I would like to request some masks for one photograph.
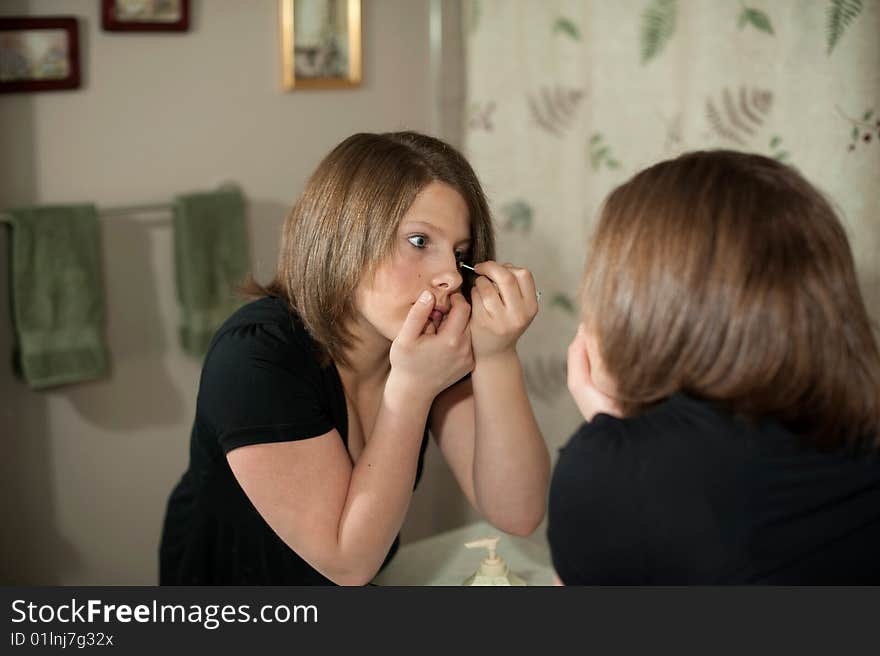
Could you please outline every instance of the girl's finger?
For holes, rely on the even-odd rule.
[[[461,334],[467,328],[470,317],[470,306],[464,298],[462,294],[457,293],[450,296],[451,307],[438,331],[442,331],[445,334]]]
[[[476,265],[475,268],[479,274],[488,278],[494,283],[499,291],[499,295],[502,301],[505,306],[515,302],[523,296],[516,278],[510,269],[493,261],[486,261]]]
[[[398,338],[408,342],[415,342],[418,336],[422,334],[435,304],[435,299],[430,290],[424,290],[420,296],[411,307],[399,333]]]
[[[588,353],[581,332],[577,332],[569,346],[568,353],[568,365],[567,369],[568,373],[568,383],[569,389],[573,391],[588,385],[590,380],[589,369],[589,362]]]
[[[536,312],[539,295],[532,273],[528,269],[522,268],[512,267],[511,271],[515,278],[519,287],[523,299],[525,300],[527,308]]]
[[[504,310],[504,306],[499,293],[494,284],[487,277],[481,276],[476,279],[474,285],[474,289],[478,292],[480,300],[484,309],[490,317],[499,316]]]

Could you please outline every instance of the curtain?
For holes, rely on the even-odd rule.
[[[466,85],[463,147],[485,187],[495,214],[500,259],[529,267],[542,291],[541,310],[519,345],[529,393],[553,456],[581,420],[565,386],[565,352],[578,324],[576,300],[588,238],[605,194],[643,167],[692,149],[725,148],[761,153],[794,165],[835,203],[850,237],[865,298],[874,321],[880,319],[880,14],[880,0],[616,0],[465,0],[462,7]]]

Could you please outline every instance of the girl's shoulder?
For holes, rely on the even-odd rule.
[[[296,311],[289,308],[283,299],[271,296],[266,296],[244,304],[228,317],[215,334],[214,343],[226,338],[243,342],[268,339],[274,342],[274,346],[287,346],[297,349],[314,350],[314,343]]]
[[[308,332],[297,313],[289,308],[284,300],[277,297],[267,296],[248,302],[229,316],[214,335],[204,362],[204,371],[213,370],[227,372],[238,370],[243,366],[263,366],[307,373],[317,377],[323,368],[320,363],[320,349]]]
[[[566,467],[576,470],[587,467],[597,476],[606,476],[619,481],[621,472],[629,472],[639,480],[678,478],[691,476],[700,471],[725,470],[750,461],[756,457],[765,431],[753,429],[715,405],[683,394],[676,394],[635,416],[621,418],[601,413],[596,415],[592,421],[581,425],[560,451],[560,460]]]

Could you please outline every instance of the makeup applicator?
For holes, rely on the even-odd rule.
[[[467,270],[477,275],[480,275],[474,268],[460,261],[458,263],[459,267]],[[536,290],[536,300],[540,301],[542,295],[540,290]]]

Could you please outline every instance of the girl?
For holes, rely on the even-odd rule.
[[[607,199],[592,242],[582,287],[582,323],[569,349],[568,386],[586,421],[562,451],[554,471],[549,501],[548,536],[556,572],[565,584],[880,583],[880,460],[875,449],[880,437],[880,357],[860,292],[846,235],[830,204],[794,169],[760,155],[716,151],[692,153],[652,166],[615,190]]]
[[[459,153],[439,140],[411,132],[352,135],[333,150],[314,172],[284,225],[277,276],[266,288],[250,286],[261,297],[235,313],[215,335],[203,368],[192,435],[190,467],[170,497],[160,551],[161,584],[366,584],[393,554],[414,486],[418,481],[428,433],[433,435],[468,500],[498,529],[520,535],[530,534],[543,519],[550,460],[526,395],[515,343],[538,312],[534,282],[528,270],[492,262],[494,242],[487,203],[473,170]],[[463,280],[459,263],[476,261],[476,280]]]

